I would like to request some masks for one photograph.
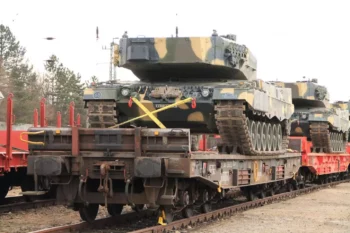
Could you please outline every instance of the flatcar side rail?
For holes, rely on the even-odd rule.
[[[114,129],[112,128],[102,129],[70,127],[64,128],[29,128],[28,140],[35,142],[44,142],[41,144],[29,144],[29,151],[37,153],[44,153],[48,151],[56,151],[71,152],[71,156],[77,156],[84,152],[104,152],[108,153],[127,152],[134,152],[136,156],[144,156],[148,153],[160,152],[163,153],[189,153],[190,147],[190,133],[189,129],[169,129],[125,128],[120,128]],[[40,133],[33,133],[40,131]]]

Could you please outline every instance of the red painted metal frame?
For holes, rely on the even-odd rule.
[[[335,173],[342,172],[346,171],[350,163],[350,146],[348,143],[346,153],[339,154],[317,153],[312,153],[311,151],[312,143],[308,141],[306,137],[289,137],[292,139],[296,139],[301,140],[301,144],[302,148],[301,147],[302,159],[302,166],[309,168],[312,173],[319,175],[323,175]]]
[[[2,175],[6,172],[10,172],[12,167],[16,170],[20,167],[26,167],[27,165],[28,145],[20,140],[20,134],[25,131],[13,131],[12,126],[14,122],[15,117],[13,113],[13,95],[12,93],[8,95],[7,102],[6,131],[0,131],[0,175]]]
[[[20,167],[27,167],[28,144],[20,140],[20,135],[22,132],[26,132],[26,130],[18,131],[13,131],[12,126],[14,122],[15,117],[13,113],[13,95],[12,93],[8,95],[7,101],[7,105],[6,130],[0,131],[0,175],[2,175],[6,172],[10,172],[12,168],[16,171]],[[33,118],[33,126],[36,127],[47,127],[46,108],[45,104],[46,100],[45,98],[42,98],[40,102],[40,126],[39,125],[39,118],[38,109],[34,109]],[[76,122],[74,116],[74,102],[71,102],[69,108],[69,125],[74,129],[72,130],[77,132],[77,127],[80,127],[81,121],[80,114],[77,114]],[[73,155],[77,155],[79,152],[79,138],[74,133],[73,141],[74,139],[74,144],[72,152]],[[56,127],[60,129],[61,125],[62,117],[60,112],[57,112],[56,121]],[[26,134],[22,135],[23,140],[28,140],[28,136]]]

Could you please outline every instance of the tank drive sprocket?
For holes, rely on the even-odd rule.
[[[286,120],[282,122],[280,121],[273,121],[269,119],[261,113],[255,112],[255,114],[249,109],[244,101],[221,100],[216,102],[215,109],[216,113],[215,117],[217,126],[221,139],[222,144],[220,147],[228,153],[233,153],[238,152],[247,155],[276,155],[285,153],[288,145],[289,124]]]

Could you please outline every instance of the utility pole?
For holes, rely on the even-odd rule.
[[[116,68],[115,66],[113,70],[113,56],[114,48],[115,42],[114,44],[114,39],[119,39],[119,37],[116,37],[112,38],[112,41],[109,48],[108,48],[105,46],[101,48],[104,50],[110,49],[110,60],[109,65],[110,63],[109,72],[109,80],[111,81],[113,81],[111,80],[116,81]]]
[[[110,65],[109,76],[109,80],[112,81],[113,71],[113,55],[114,41],[112,41],[110,47]]]

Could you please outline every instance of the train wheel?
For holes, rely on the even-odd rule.
[[[329,182],[329,181],[327,177],[325,177],[323,178],[324,184],[330,183]]]
[[[294,180],[292,184],[293,190],[298,190],[299,188],[299,187],[298,183]]]
[[[98,212],[99,206],[98,204],[90,204],[87,206],[84,205],[79,208],[79,212],[81,219],[85,221],[90,223],[94,221],[96,217]]]
[[[186,207],[182,210],[182,214],[184,218],[189,218],[193,216],[194,212],[192,206],[188,206]]]
[[[320,178],[319,177],[318,182],[320,185],[324,184],[324,179],[322,178]]]
[[[247,197],[248,201],[253,201],[257,199],[257,195],[256,195],[251,188],[250,190],[249,188]]]
[[[212,207],[210,203],[205,203],[201,206],[201,210],[203,213],[207,213],[211,211],[212,209]]]
[[[121,204],[109,204],[107,206],[107,210],[108,212],[111,216],[115,216],[120,215],[123,209],[123,205]]]
[[[260,195],[258,196],[262,199],[266,197],[266,192],[265,191],[261,191]]]
[[[268,192],[269,196],[274,196],[275,194],[275,193],[274,189],[272,189]]]
[[[293,190],[293,185],[290,183],[288,183],[287,186],[287,190],[288,192],[292,192]]]

